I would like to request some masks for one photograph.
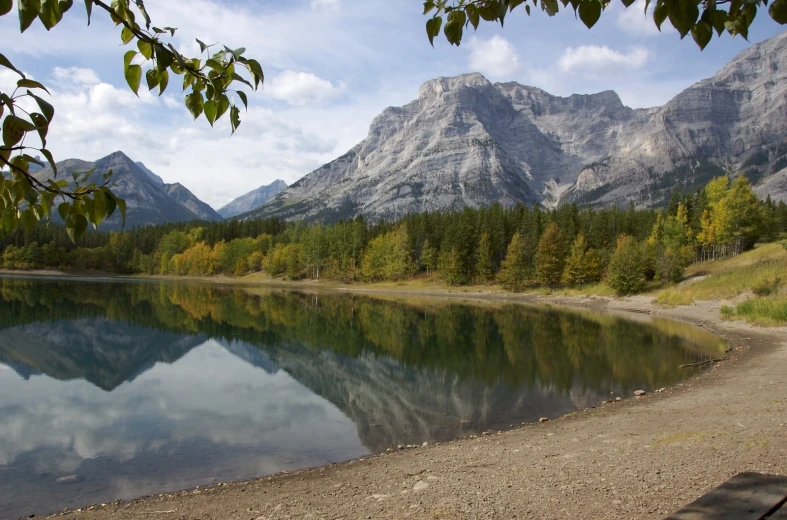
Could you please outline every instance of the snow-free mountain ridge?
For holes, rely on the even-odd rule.
[[[564,202],[605,205],[626,205],[631,201],[641,208],[662,205],[674,188],[693,190],[726,171],[744,173],[754,182],[759,195],[787,200],[787,32],[744,50],[716,74],[685,89],[662,107],[635,110],[625,106],[614,91],[563,97],[513,82],[493,84],[478,73],[431,80],[421,86],[417,99],[404,106],[387,108],[372,121],[366,138],[342,156],[312,172],[242,218],[279,217],[290,219],[333,220],[361,215],[374,219],[402,216],[406,213],[516,203],[537,203],[549,208]]]

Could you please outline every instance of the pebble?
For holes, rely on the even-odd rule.
[[[405,448],[403,445],[399,444],[398,446],[397,444],[397,449],[400,450],[406,449]]]
[[[550,420],[546,417],[541,417],[538,422],[540,423],[544,423],[549,421]]]
[[[644,395],[647,393],[643,390],[636,390],[634,393],[635,396],[639,397]]]
[[[423,447],[427,447],[428,446],[428,442],[424,442],[422,445]]]
[[[620,397],[616,397],[615,401],[622,401],[622,398]]]
[[[423,481],[420,480],[414,484],[413,491],[415,492],[424,490],[428,488],[429,484]]]

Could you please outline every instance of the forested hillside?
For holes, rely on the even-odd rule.
[[[273,277],[327,279],[343,281],[392,281],[421,276],[438,277],[450,285],[498,283],[514,292],[534,284],[551,286],[593,283],[603,279],[619,293],[637,292],[649,279],[680,280],[684,267],[694,261],[738,254],[760,241],[773,241],[787,237],[787,204],[757,200],[746,177],[740,176],[732,180],[720,176],[692,195],[675,193],[667,209],[655,210],[581,208],[566,204],[550,211],[522,205],[506,208],[496,203],[488,208],[414,214],[395,221],[370,224],[360,218],[329,225],[284,222],[276,219],[220,222],[180,223],[139,228],[127,232],[89,233],[75,246],[70,243],[64,229],[53,225],[7,235],[1,240],[3,266],[7,269],[54,268],[79,271],[96,270],[116,273],[183,276],[240,275],[263,271]]]

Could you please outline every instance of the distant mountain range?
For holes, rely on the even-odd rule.
[[[265,185],[235,199],[218,210],[218,214],[225,218],[231,218],[254,210],[260,207],[267,201],[276,195],[287,187],[287,183],[279,179],[268,185]]]
[[[372,121],[367,138],[340,157],[312,172],[242,218],[279,217],[290,219],[333,220],[361,215],[373,218],[398,217],[408,213],[504,203],[538,203],[550,208],[562,202],[605,205],[626,205],[633,200],[639,208],[662,204],[674,188],[693,190],[726,171],[743,172],[756,184],[759,195],[787,200],[787,32],[744,50],[713,77],[692,85],[662,107],[635,110],[624,106],[615,92],[557,97],[537,88],[512,82],[493,84],[478,73],[427,81],[420,89],[418,99],[404,106],[388,108]]]

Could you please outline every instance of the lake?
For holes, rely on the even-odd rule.
[[[637,389],[651,390],[672,385],[696,372],[678,366],[719,356],[726,346],[706,330],[648,316],[634,322],[611,315],[516,304],[460,304],[442,300],[389,301],[344,293],[312,294],[199,284],[4,277],[0,284],[0,518],[7,519],[236,479],[244,479],[351,459],[402,445],[440,442],[560,415],[618,396],[627,398]]]

